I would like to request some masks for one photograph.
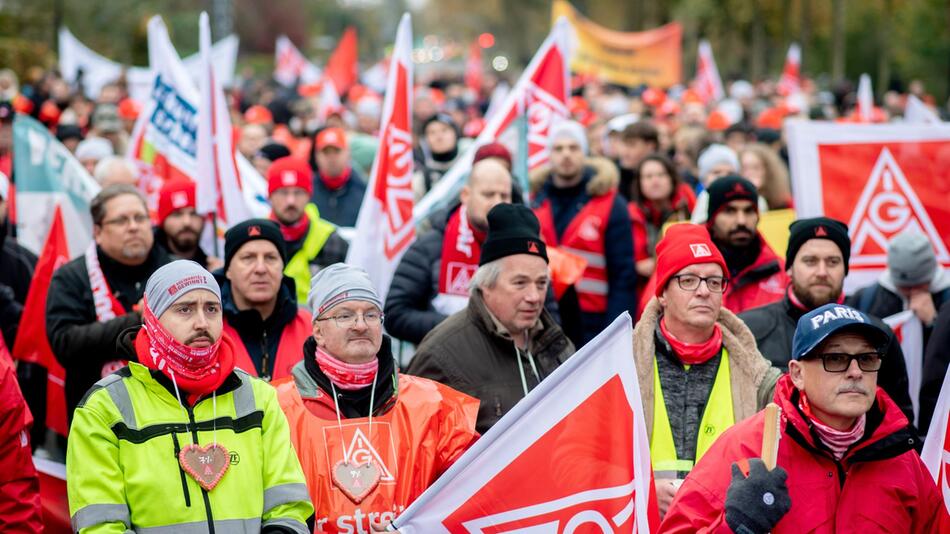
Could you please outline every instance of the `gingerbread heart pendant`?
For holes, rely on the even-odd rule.
[[[331,477],[334,485],[338,488],[352,501],[357,504],[361,503],[378,485],[382,474],[375,463],[369,462],[359,465],[354,465],[342,460],[335,464]]]
[[[183,470],[196,480],[199,485],[207,491],[213,490],[227,471],[230,464],[230,455],[227,449],[219,444],[213,444],[203,447],[191,443],[180,450],[179,455],[179,461]]]

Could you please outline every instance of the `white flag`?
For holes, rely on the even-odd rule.
[[[923,324],[912,310],[906,310],[883,319],[886,324],[893,330],[899,341],[903,352],[908,381],[908,387],[913,407],[913,423],[917,426],[919,417],[919,400],[922,377],[924,343],[923,338]]]
[[[413,163],[411,106],[413,77],[411,16],[407,13],[402,16],[398,28],[388,78],[379,133],[380,145],[375,158],[366,192],[363,199],[347,257],[347,263],[365,269],[373,282],[380,297],[385,299],[395,270],[404,252],[416,238],[412,218],[414,199],[412,188]]]
[[[857,111],[862,122],[872,122],[873,102],[873,93],[871,85],[871,80],[869,74],[862,74],[859,80],[859,84],[857,92]]]
[[[275,68],[273,78],[284,86],[290,87],[299,81],[300,84],[310,84],[319,80],[322,74],[321,69],[311,62],[301,53],[287,36],[281,35],[276,39],[275,50]]]
[[[621,532],[654,532],[658,525],[656,507],[649,502],[654,492],[649,447],[633,353],[632,320],[626,312],[544,380],[471,447],[393,523],[403,534],[463,533],[472,534],[502,533]]]
[[[717,102],[725,97],[723,86],[710,43],[704,39],[699,42],[697,61],[697,70],[695,84],[695,89],[704,103]]]
[[[950,373],[946,373],[938,400],[933,415],[921,455],[922,460],[932,475],[943,498],[946,508],[950,513]]]
[[[904,113],[904,122],[908,123],[929,124],[938,124],[942,122],[939,116],[929,107],[917,97],[912,94],[908,96]]]

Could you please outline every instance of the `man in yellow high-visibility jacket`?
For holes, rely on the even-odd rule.
[[[754,414],[770,400],[779,373],[756,349],[754,338],[746,326],[722,305],[723,294],[729,283],[726,262],[704,227],[690,224],[673,225],[657,246],[656,289],[634,331],[635,356],[650,444],[660,514],[665,513],[683,478],[720,434],[735,423]]]
[[[127,329],[118,342],[130,364],[97,382],[80,403],[73,418],[67,454],[67,487],[73,529],[81,533],[157,532],[233,532],[308,533],[313,511],[302,471],[290,441],[289,429],[272,387],[234,367],[233,341],[223,334],[220,288],[212,276],[196,263],[182,259],[159,269],[147,280],[142,328]]]

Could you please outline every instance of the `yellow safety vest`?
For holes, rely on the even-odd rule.
[[[304,209],[310,221],[308,232],[301,248],[288,262],[283,273],[295,281],[298,304],[305,304],[310,289],[311,273],[309,264],[319,253],[329,237],[335,230],[335,226],[319,217],[319,213],[315,204],[309,202]]]
[[[690,471],[694,465],[705,453],[721,433],[734,424],[729,362],[727,350],[723,348],[719,368],[700,423],[700,429],[697,439],[695,461],[678,459],[660,382],[656,358],[654,358],[654,420],[651,441],[651,458],[655,476],[662,478],[676,478],[675,473]],[[663,476],[658,474],[665,471]]]

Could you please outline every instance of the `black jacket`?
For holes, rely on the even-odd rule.
[[[793,305],[786,294],[782,300],[763,306],[749,310],[739,315],[753,333],[759,352],[785,373],[791,356],[792,340],[797,326],[798,320],[805,313]],[[878,373],[878,383],[912,422],[913,410],[908,390],[908,381],[904,357],[899,341],[887,325],[875,317],[870,317],[875,323],[889,333],[889,338],[882,367]]]
[[[98,322],[84,256],[79,257],[62,266],[53,276],[47,300],[46,317],[47,336],[54,355],[66,371],[65,390],[67,413],[71,420],[72,412],[89,388],[101,378],[102,364],[117,359],[116,341],[123,330],[141,324],[141,315],[131,309],[142,299],[148,278],[159,267],[169,262],[169,258],[162,248],[153,246],[142,266],[130,267],[120,264],[97,248],[101,269],[114,295],[128,313],[105,322]]]
[[[447,317],[433,307],[432,302],[439,292],[443,241],[448,220],[461,204],[457,202],[446,209],[437,211],[429,217],[430,230],[420,235],[410,246],[402,258],[394,274],[385,303],[386,331],[395,338],[418,345],[426,335]],[[545,306],[555,323],[560,324],[557,302],[553,293],[553,289],[549,288],[545,302]]]
[[[0,326],[7,348],[12,350],[19,323],[20,315],[28,293],[37,260],[35,255],[17,243],[6,235],[6,225],[5,221],[0,227],[0,277]]]
[[[467,309],[454,314],[436,328],[423,340],[405,373],[437,381],[480,400],[476,429],[483,434],[525,396],[518,363],[520,357],[528,389],[532,389],[574,353],[574,347],[567,337],[544,310],[541,315],[543,329],[532,337],[530,348],[539,376],[534,375],[529,359],[523,351],[517,350],[513,341],[499,334],[479,292],[470,298]]]
[[[926,435],[928,429],[934,413],[935,406],[941,391],[945,376],[950,365],[950,301],[946,301],[938,310],[938,314],[933,326],[930,342],[925,350],[919,402],[919,424],[921,435]]]
[[[314,174],[311,200],[317,207],[321,218],[341,227],[355,227],[357,218],[367,186],[366,180],[355,167],[351,167],[351,174],[349,180],[339,189],[334,191],[327,188],[321,180],[318,169]]]
[[[238,310],[234,301],[231,284],[224,274],[223,270],[219,269],[213,273],[221,288],[223,309],[225,321],[239,333],[240,339],[256,369],[258,376],[271,376],[281,337],[285,326],[294,320],[298,312],[294,279],[284,276],[282,280],[274,310],[267,319],[263,319],[256,309]],[[269,368],[264,372],[262,365],[265,352],[269,355]]]

